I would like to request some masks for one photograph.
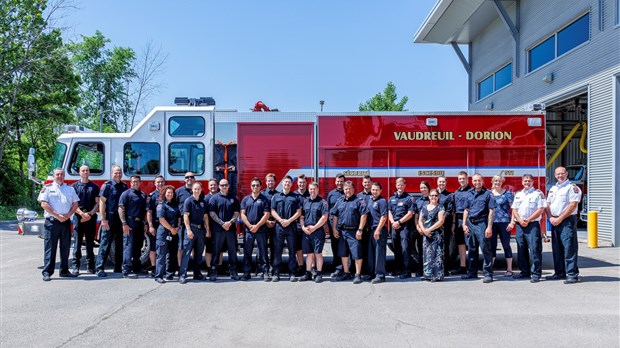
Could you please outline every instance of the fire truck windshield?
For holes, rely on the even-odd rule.
[[[55,146],[50,168],[50,175],[51,175],[54,169],[57,168],[62,167],[64,157],[66,152],[67,147],[64,143],[57,142]]]

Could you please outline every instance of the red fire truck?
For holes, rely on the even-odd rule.
[[[156,175],[163,175],[169,185],[182,186],[185,172],[192,171],[200,182],[213,178],[227,178],[240,198],[250,193],[250,180],[256,176],[263,178],[269,172],[275,173],[279,181],[286,173],[295,179],[301,174],[318,181],[323,197],[334,187],[334,176],[341,172],[361,190],[362,177],[367,174],[382,184],[386,198],[395,191],[395,178],[406,178],[409,191],[416,192],[420,182],[427,179],[434,187],[437,176],[446,176],[450,192],[459,187],[456,178],[459,171],[483,174],[488,188],[492,175],[504,175],[506,188],[515,191],[519,188],[522,174],[533,174],[536,188],[545,189],[545,112],[478,112],[418,113],[409,112],[337,113],[293,112],[253,112],[221,111],[211,106],[176,106],[156,107],[129,133],[100,133],[76,131],[59,136],[50,168],[60,167],[66,169],[66,182],[71,183],[79,179],[79,167],[84,164],[90,165],[92,180],[99,185],[111,178],[111,165],[118,164],[123,168],[123,180],[134,174],[142,175],[144,191],[149,192],[154,189],[153,181]]]

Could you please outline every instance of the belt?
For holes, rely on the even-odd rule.
[[[487,221],[487,218],[485,217],[478,217],[474,218],[468,218],[468,220],[472,223],[479,223]]]
[[[191,228],[192,227],[196,227],[202,229],[204,227],[203,224],[198,224],[190,223]]]
[[[358,226],[344,225],[340,225],[339,224],[338,229],[343,230],[357,230],[358,228]]]
[[[45,220],[52,222],[56,222],[55,221],[59,222],[61,221],[56,218],[52,216],[48,216],[50,217],[46,217]],[[64,222],[68,222],[71,220],[67,220]]]
[[[131,220],[138,222],[143,220],[141,219],[143,218],[137,217],[128,217],[130,221]]]

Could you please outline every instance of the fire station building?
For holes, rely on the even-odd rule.
[[[547,110],[547,184],[555,183],[553,171],[556,166],[581,165],[587,188],[584,196],[588,211],[598,211],[599,240],[612,242],[614,246],[620,245],[620,229],[617,214],[620,204],[619,155],[620,71],[620,0],[548,0],[439,0],[415,35],[414,42],[450,45],[468,73],[468,107],[470,111],[485,110],[502,111]]]

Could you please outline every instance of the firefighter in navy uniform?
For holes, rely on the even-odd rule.
[[[318,195],[319,190],[317,182],[313,182],[309,184],[310,196],[303,202],[302,211],[300,222],[304,236],[302,241],[303,247],[303,251],[307,254],[306,265],[306,272],[299,281],[308,281],[313,279],[312,270],[312,265],[316,264],[316,272],[314,276],[314,281],[318,283],[322,282],[323,257],[322,253],[325,240],[325,235],[323,227],[328,218],[328,204],[322,197]]]
[[[251,194],[245,197],[241,202],[241,219],[244,225],[245,234],[244,237],[244,250],[243,275],[241,280],[249,280],[251,277],[250,273],[252,266],[252,253],[255,240],[258,247],[258,254],[257,267],[260,271],[264,281],[270,281],[271,279],[268,273],[269,269],[266,256],[267,256],[266,223],[270,216],[271,205],[269,200],[260,192],[261,182],[258,177],[254,177],[251,182]]]
[[[122,175],[121,167],[115,164],[112,168],[112,179],[104,183],[100,191],[100,200],[99,211],[101,219],[100,224],[101,228],[100,243],[96,268],[98,277],[106,277],[105,266],[113,242],[115,247],[114,262],[114,272],[119,274],[122,270],[123,254],[123,239],[122,224],[119,217],[118,210],[118,202],[121,194],[128,189],[127,185],[121,181]]]
[[[156,216],[159,221],[159,225],[157,231],[157,257],[155,275],[155,280],[159,283],[165,283],[165,276],[167,279],[170,272],[167,268],[167,260],[170,261],[169,252],[169,247],[178,245],[170,243],[172,236],[178,234],[179,227],[181,223],[181,216],[176,197],[175,188],[169,185],[162,188],[160,193],[159,202],[156,209]],[[173,247],[172,252],[176,253]]]
[[[185,200],[183,209],[183,220],[186,232],[183,243],[183,254],[180,267],[179,276],[179,283],[186,284],[187,270],[190,255],[193,251],[194,255],[193,280],[203,280],[204,278],[200,270],[204,248],[205,238],[211,234],[209,227],[208,211],[208,207],[202,197],[203,193],[201,183],[195,182],[192,187],[192,196]]]
[[[549,280],[565,279],[563,284],[574,284],[579,282],[578,253],[577,226],[577,221],[578,205],[581,200],[582,193],[580,188],[569,181],[566,168],[560,166],[556,168],[554,174],[557,182],[548,192],[546,212],[552,226],[552,249],[554,264],[554,274],[545,278]]]
[[[362,256],[363,260],[362,269],[362,279],[365,281],[370,281],[373,275],[369,274],[370,270],[369,257],[371,247],[370,234],[370,230],[369,219],[367,219],[367,223],[364,227],[363,235],[362,240]],[[372,184],[372,179],[370,175],[365,175],[362,182],[363,190],[358,193],[357,197],[365,201],[367,207],[369,207],[372,196],[371,190]]]
[[[273,257],[275,250],[274,238],[275,234],[275,221],[274,217],[270,215],[269,219],[266,223],[266,231],[267,247],[268,253],[266,256],[267,264],[270,269],[273,261]],[[267,187],[260,192],[271,202],[272,198],[275,194],[280,193],[276,189],[276,177],[274,173],[268,173],[265,178]],[[258,258],[262,257],[259,250]],[[272,268],[269,272],[273,272]],[[262,275],[266,277],[268,275]]]
[[[372,278],[370,283],[375,284],[384,282],[386,274],[386,251],[388,235],[387,223],[388,219],[388,204],[385,198],[381,197],[382,187],[379,182],[372,183],[371,190],[372,195],[368,204],[369,213],[368,215],[367,226],[370,226],[369,263],[369,271]]]
[[[491,237],[493,236],[492,229],[495,201],[490,190],[488,190],[483,186],[484,182],[481,174],[474,174],[471,179],[475,189],[469,191],[469,196],[465,204],[465,209],[463,215],[463,229],[467,242],[468,251],[467,264],[467,274],[461,276],[462,279],[477,279],[479,251],[478,248],[482,249],[483,259],[483,283],[489,283],[493,281],[493,258]]]
[[[214,234],[213,220],[209,218],[209,231],[212,233],[207,237],[205,239],[205,254],[204,256],[207,269],[207,276],[210,276],[212,260],[213,260],[213,252],[214,248],[213,241],[213,232]],[[218,192],[218,182],[215,178],[211,178],[208,182],[208,193],[204,196],[204,200],[207,206],[207,210],[208,212],[208,207],[211,197]]]
[[[63,169],[57,168],[53,171],[54,182],[44,187],[39,195],[38,200],[44,210],[45,223],[44,226],[44,264],[42,275],[44,281],[50,281],[55,269],[56,255],[56,250],[60,240],[60,277],[73,277],[78,276],[69,272],[68,258],[70,251],[70,241],[71,237],[70,224],[70,217],[75,212],[78,207],[79,198],[72,187],[64,183],[64,178],[65,174]]]
[[[214,260],[211,267],[211,273],[209,281],[217,281],[217,265],[219,264],[221,253],[226,245],[228,257],[231,280],[238,280],[237,269],[236,271],[237,261],[237,253],[236,226],[240,211],[240,205],[236,196],[229,192],[229,181],[223,178],[219,183],[220,192],[216,193],[210,200],[208,210],[211,218],[214,222],[214,233],[213,237],[214,241]]]
[[[366,201],[358,198],[354,192],[354,185],[350,180],[343,184],[344,196],[339,199],[331,211],[335,227],[333,232],[335,237],[339,240],[338,252],[337,256],[341,256],[343,268],[343,274],[335,279],[339,281],[348,280],[353,278],[353,284],[360,284],[362,281],[361,275],[362,261],[362,247],[361,242],[363,233],[367,218],[368,209],[366,205]],[[350,275],[348,264],[348,255],[350,254],[355,263],[356,271],[354,278]]]
[[[184,186],[177,188],[175,192],[178,202],[178,206],[183,217],[184,201],[192,196],[192,186],[195,181],[195,175],[191,172],[186,172],[184,176]],[[185,227],[183,223],[179,227],[179,233],[173,236],[172,243],[177,242],[176,253],[170,251],[170,257],[172,258],[169,262],[170,265],[175,265],[173,269],[179,269],[183,253],[183,245],[185,234]],[[170,272],[167,277],[168,280],[172,280],[175,272]],[[174,250],[174,245],[171,245]]]
[[[140,190],[141,184],[141,177],[133,174],[130,178],[130,189],[122,193],[119,200],[119,217],[123,227],[123,261],[122,270],[124,278],[137,278],[142,267],[141,262],[141,250],[144,243],[144,232],[146,232],[145,224],[146,214],[146,204],[147,194]]]
[[[152,268],[151,277],[155,277],[156,254],[156,240],[157,230],[159,226],[159,220],[156,215],[156,208],[158,203],[160,191],[165,185],[165,181],[162,175],[156,176],[154,183],[156,189],[147,196],[147,214],[148,232],[147,236],[149,239],[149,256]]]
[[[300,223],[299,218],[296,223],[296,227],[297,231],[295,238],[295,242],[296,260],[298,266],[296,270],[296,276],[300,277],[304,274],[303,265],[304,267],[303,252],[303,248],[302,244],[304,233],[302,229]],[[294,192],[299,195],[300,202],[300,206],[303,207],[303,203],[310,195],[307,184],[307,179],[304,173],[297,177],[297,183],[298,189]]]
[[[396,181],[397,192],[391,197],[388,203],[388,220],[392,230],[392,239],[394,251],[396,267],[401,269],[392,273],[402,279],[406,279],[411,277],[412,265],[411,254],[412,248],[411,243],[412,239],[411,234],[418,232],[413,231],[413,218],[416,210],[415,199],[406,192],[406,184],[404,178],[398,178]]]
[[[330,234],[330,242],[332,251],[334,272],[331,275],[332,278],[337,278],[343,274],[343,268],[341,258],[337,257],[339,240],[332,234],[335,228],[333,224],[333,216],[331,213],[332,209],[340,198],[344,196],[343,186],[346,179],[342,172],[335,175],[335,184],[336,188],[329,192],[326,198],[330,214],[327,223],[324,227],[326,234]]]
[[[439,194],[439,203],[444,209],[444,244],[444,276],[449,276],[449,270],[452,269],[452,264],[453,259],[449,257],[454,249],[450,246],[452,245],[456,246],[453,235],[454,235],[453,230],[454,197],[452,193],[447,190],[447,180],[445,176],[441,176],[437,178],[437,190]]]
[[[80,180],[71,185],[74,189],[79,198],[79,205],[74,215],[73,225],[74,229],[73,234],[74,241],[73,262],[73,269],[72,273],[79,275],[82,255],[81,248],[83,239],[86,243],[86,259],[88,272],[94,274],[96,258],[94,252],[94,242],[96,231],[97,213],[98,209],[100,188],[95,184],[89,180],[90,170],[87,165],[80,166]]]
[[[459,267],[455,269],[450,273],[453,275],[462,275],[467,274],[466,251],[465,237],[463,229],[464,224],[463,215],[465,209],[465,205],[470,193],[473,189],[468,183],[468,174],[464,171],[460,171],[457,176],[460,186],[453,194],[454,211],[453,220],[454,222],[453,227],[454,237],[459,259]],[[450,261],[453,261],[454,257],[450,256]]]
[[[283,191],[274,195],[271,202],[271,214],[276,221],[276,233],[274,237],[275,248],[273,262],[273,268],[272,281],[277,283],[280,279],[279,274],[285,240],[288,248],[288,257],[289,281],[294,282],[299,280],[295,275],[296,266],[297,266],[295,250],[296,221],[301,215],[301,209],[299,196],[290,190],[292,183],[292,178],[288,175],[282,180]]]

